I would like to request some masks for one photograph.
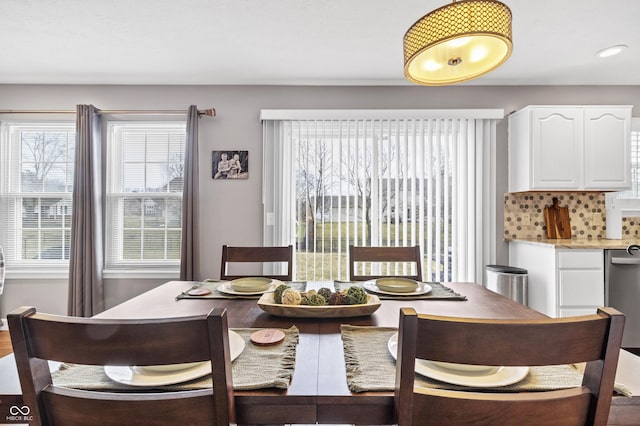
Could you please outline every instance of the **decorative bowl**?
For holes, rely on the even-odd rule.
[[[257,302],[259,307],[264,311],[272,315],[287,317],[333,318],[353,317],[370,315],[380,307],[381,303],[379,298],[375,295],[368,295],[367,304],[351,305],[325,305],[321,306],[299,305],[287,305],[275,303],[273,293],[264,293]]]

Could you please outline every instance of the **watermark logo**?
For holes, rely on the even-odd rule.
[[[30,407],[24,401],[21,395],[0,395],[0,424],[24,424],[33,422],[34,416]]]
[[[33,421],[34,417],[31,413],[30,407],[26,405],[17,404],[13,404],[8,407],[8,414],[4,416],[4,420],[1,416],[0,419],[0,423],[28,423]]]
[[[21,407],[13,405],[14,406],[11,406],[9,411],[10,415],[14,416],[18,415],[27,416],[29,415],[31,410],[28,406],[24,405]]]

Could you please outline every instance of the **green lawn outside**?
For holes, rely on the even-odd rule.
[[[296,269],[294,272],[294,279],[303,281],[307,280],[314,281],[348,280],[349,276],[349,272],[348,257],[346,252],[340,256],[338,253],[329,253],[296,251]],[[426,266],[430,261],[434,272],[437,264],[433,261],[426,258],[423,258],[423,278],[428,281],[432,279],[426,276]],[[381,274],[395,275],[393,271],[389,272],[389,265],[382,265],[382,270]],[[371,269],[370,264],[366,269],[366,273],[370,273]]]
[[[341,222],[326,222],[324,223],[317,223],[315,228],[316,232],[316,251],[337,251],[339,246],[344,247],[348,247],[348,245],[362,245],[367,243],[367,229],[360,224]],[[391,224],[383,223],[380,231],[381,241],[381,245],[386,246],[389,241],[395,242],[397,232],[398,238],[402,245],[411,245],[414,232],[416,238],[417,244],[421,245],[418,240],[419,236],[417,226],[414,226],[410,223]],[[299,242],[303,241],[307,227],[303,225],[298,227],[298,234]],[[407,232],[406,243],[403,234],[405,227]],[[428,226],[425,224],[424,234],[427,235]],[[309,249],[313,249],[312,245]]]
[[[315,245],[310,245],[305,251],[304,242],[305,226],[298,227],[299,239],[296,252],[296,279],[303,280],[329,280],[334,279],[347,280],[349,275],[348,255],[348,245],[367,245],[366,230],[362,228],[362,224],[339,222],[316,223]],[[391,224],[383,223],[380,232],[382,246],[387,246],[389,241],[396,242],[396,231],[400,245],[410,245],[415,244],[424,246],[417,238],[419,229],[411,223]],[[430,261],[434,272],[437,265],[433,260],[425,257],[423,261],[423,273],[425,280],[431,279],[426,277],[426,266]],[[393,271],[389,272],[387,265],[382,265],[382,274],[394,275]],[[424,236],[428,235],[428,225],[425,223]],[[412,241],[413,233],[416,233],[416,242]],[[406,240],[403,234],[406,226]],[[338,251],[343,253],[339,256]]]

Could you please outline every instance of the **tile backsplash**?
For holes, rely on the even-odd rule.
[[[528,239],[533,238],[546,238],[546,227],[544,215],[544,207],[551,206],[553,197],[557,197],[561,207],[568,207],[570,218],[572,239],[604,239],[606,233],[605,216],[606,212],[605,203],[605,192],[521,192],[519,193],[507,193],[504,197],[504,237]],[[640,217],[622,217],[622,239],[635,238],[640,238]]]
[[[560,207],[568,207],[571,225],[571,232],[572,238],[598,239],[605,238],[605,194],[600,192],[529,192],[527,193],[506,193],[504,200],[504,237],[509,238],[546,238],[546,227],[544,215],[544,208],[552,205],[552,199],[557,196]]]
[[[640,237],[640,217],[622,217],[622,239],[632,238],[636,238]]]

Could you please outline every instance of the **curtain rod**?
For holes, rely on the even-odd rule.
[[[106,114],[111,114],[148,115],[152,114],[159,115],[170,115],[187,114],[187,111],[183,110],[99,110],[99,112]],[[76,110],[0,110],[0,114],[76,114]],[[215,117],[217,111],[213,108],[203,110],[198,110],[198,116],[200,117],[204,116]]]

